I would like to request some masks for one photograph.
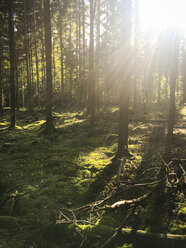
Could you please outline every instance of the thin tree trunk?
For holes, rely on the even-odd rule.
[[[168,73],[167,71],[165,77],[166,78],[165,87],[165,98],[167,101],[168,97],[168,82],[169,84],[168,80],[169,82],[168,78],[169,80]]]
[[[30,107],[31,111],[33,108],[33,104],[34,104],[33,100],[34,88],[33,86],[34,82],[33,65],[33,60],[32,51],[32,47],[30,47],[30,54],[29,52],[30,56],[29,59],[30,75]]]
[[[29,13],[29,7],[30,2],[28,1],[26,1],[25,4],[25,11],[24,15],[25,27],[25,46],[26,62],[27,80],[27,101],[28,109],[31,110],[32,110],[33,106],[32,91],[32,82],[31,61],[31,56],[30,51],[31,53],[30,42],[30,35],[29,28],[30,24]]]
[[[91,125],[94,126],[95,124],[95,73],[94,56],[94,25],[95,7],[94,0],[90,0],[90,35],[89,52],[89,108],[91,116]]]
[[[52,51],[53,55],[53,88],[55,92],[56,80],[56,72],[55,57],[55,41],[53,38],[53,44],[52,49],[53,47]]]
[[[2,100],[3,86],[3,75],[2,77],[3,69],[3,49],[2,40],[0,36],[1,41],[0,39],[0,113],[3,109],[3,100],[2,102],[3,98]]]
[[[161,72],[159,72],[158,75],[158,103],[160,103],[161,99]]]
[[[51,25],[50,6],[50,0],[44,0],[44,17],[45,35],[45,45],[46,63],[46,106],[46,129],[50,129],[53,128],[52,109],[52,95],[53,97],[52,90],[52,54],[51,35]]]
[[[19,87],[18,72],[18,64],[17,57],[15,54],[15,74],[16,88],[15,96],[16,106],[17,110],[19,110]]]
[[[78,54],[79,48],[78,50],[79,46],[79,36],[78,38],[79,34],[79,29],[78,16],[79,12],[78,14],[79,11],[78,0],[76,0],[76,64],[75,62],[76,68],[76,81],[78,81],[79,75],[79,58]]]
[[[70,57],[70,63],[69,70],[70,74],[69,77],[70,75],[70,79],[69,82],[70,80],[69,90],[70,104],[72,104],[72,87],[73,73],[72,63],[72,59]],[[70,30],[69,39],[70,49],[72,52],[72,22],[70,19]]]
[[[61,78],[61,94],[60,99],[61,97],[61,104],[63,100],[64,90],[64,75],[63,56],[64,58],[63,51],[63,44],[62,29],[62,16],[61,18],[62,14],[62,11],[61,2],[59,2],[59,30],[60,46],[60,60],[61,66],[60,64],[61,68],[60,66]]]
[[[86,31],[85,28],[85,0],[82,0],[82,12],[83,10],[82,17],[83,33],[83,49],[82,64],[82,72],[83,70],[82,74],[83,80],[82,82],[83,86],[82,84],[83,90],[83,100],[86,101],[87,91],[87,86],[85,81],[86,71],[86,62],[85,64],[86,58],[86,47],[85,32]]]
[[[23,109],[25,106],[25,84],[24,83],[25,79],[25,75],[23,72],[21,75],[21,80],[22,94],[22,105]],[[21,67],[21,68],[24,73],[24,65],[22,62]]]
[[[78,52],[79,56],[79,81],[78,79],[79,97],[78,95],[79,103],[83,102],[82,101],[83,90],[82,92],[83,87],[82,80],[83,82],[82,71],[82,44],[81,40],[82,36],[82,7],[81,9],[82,5],[82,4],[81,0],[78,0],[79,11],[78,16],[78,23],[79,27],[78,30],[79,28],[78,41],[79,47],[77,48],[79,48]]]
[[[101,104],[101,96],[100,98],[101,93],[100,90],[101,92],[100,76],[100,41],[101,33],[100,35],[101,23],[101,19],[100,21],[101,15],[101,1],[98,1],[97,8],[97,29],[96,46],[96,69],[95,67],[96,71],[96,80],[98,87],[99,91],[98,89],[98,95],[97,100],[98,98],[99,107]]]
[[[12,7],[13,1],[9,0],[8,11],[8,16],[9,34],[9,40],[10,58],[10,90],[11,100],[10,98],[11,111],[10,128],[15,128],[15,52],[14,35],[14,31],[13,16]]]
[[[35,12],[34,15],[34,39],[35,53],[35,57],[36,61],[35,62],[36,69],[37,85],[38,101],[38,106],[40,106],[40,86],[39,71],[39,64],[38,53],[37,44],[36,29],[36,25]]]
[[[177,37],[174,37],[173,35],[172,40],[173,38],[172,47],[172,52],[170,76],[170,103],[169,110],[168,127],[168,131],[167,136],[168,142],[171,141],[173,134],[173,129],[175,118],[175,114],[176,109],[175,104],[175,94],[177,75],[177,69],[178,45]]]
[[[138,57],[138,41],[140,29],[139,26],[140,28],[139,20],[140,22],[139,13],[139,0],[135,0],[135,17],[134,22],[135,28],[134,32],[135,48],[134,47],[136,56],[135,59],[135,66],[134,71],[135,69],[134,82],[134,87],[133,104],[133,108],[136,109],[138,98],[137,100],[138,83],[138,77],[139,67],[138,62],[139,64]]]
[[[41,46],[42,62],[42,89],[45,93],[46,74],[46,67],[45,60],[45,56],[44,52],[45,54],[44,47],[44,37],[43,39],[44,35],[43,32],[43,28],[42,26],[41,37]]]
[[[186,103],[186,54],[185,47],[183,48],[182,57],[182,76],[183,90],[183,103]]]

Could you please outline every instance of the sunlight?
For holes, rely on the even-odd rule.
[[[159,31],[167,29],[176,29],[182,31],[186,31],[186,17],[185,13],[186,5],[186,0],[139,0],[140,4],[140,17],[141,25],[144,30],[152,30]]]

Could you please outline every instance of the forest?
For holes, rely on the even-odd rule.
[[[186,0],[24,0],[0,0],[0,248],[159,248],[186,248],[186,119],[186,19],[185,14]]]

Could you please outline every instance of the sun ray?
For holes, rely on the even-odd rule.
[[[149,30],[160,31],[168,29],[176,29],[180,31],[186,31],[186,17],[185,13],[186,5],[186,1],[184,0],[139,0],[140,6],[140,20],[143,30]]]

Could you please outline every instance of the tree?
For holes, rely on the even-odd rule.
[[[52,89],[52,54],[51,35],[51,25],[50,6],[50,0],[44,0],[44,16],[45,36],[45,44],[46,64],[46,98],[45,102],[46,106],[46,130],[50,130],[53,129],[52,109],[53,92]]]
[[[95,124],[95,96],[96,92],[95,83],[95,70],[94,51],[94,23],[96,2],[94,0],[90,0],[90,32],[89,51],[89,108],[91,116],[91,125],[94,126]]]
[[[9,36],[9,40],[10,58],[10,90],[11,100],[10,98],[11,106],[11,115],[10,124],[10,128],[15,128],[15,49],[14,36],[14,32],[13,15],[13,1],[11,0],[9,0],[8,5],[8,18]]]
[[[183,103],[186,103],[186,54],[185,45],[185,41],[184,43],[182,53],[182,74],[183,90]]]
[[[2,97],[3,84],[2,79],[3,64],[3,48],[2,39],[2,35],[0,38],[0,112],[1,112],[3,108]],[[1,19],[1,14],[0,17]]]
[[[62,4],[60,0],[59,3],[59,30],[60,46],[60,66],[61,82],[61,102],[63,101],[64,89],[64,67],[63,69],[64,65],[63,65],[64,63],[64,54],[63,49],[64,51],[63,45],[62,28],[62,13],[63,15],[62,8]]]
[[[121,5],[122,15],[121,29],[122,41],[120,54],[121,54],[120,62],[118,66],[120,66],[120,73],[119,78],[120,82],[120,93],[119,108],[120,106],[119,112],[119,116],[118,139],[118,148],[117,153],[118,157],[123,157],[123,156],[128,154],[128,125],[129,103],[129,87],[131,76],[131,35],[132,7],[132,1],[130,0],[125,0],[127,1],[122,1]]]
[[[170,35],[170,104],[169,109],[168,126],[168,130],[167,137],[168,141],[171,141],[173,134],[173,128],[175,120],[176,109],[175,104],[175,92],[177,76],[178,58],[178,47],[179,43],[177,33],[173,34],[172,32]]]
[[[35,48],[34,46],[35,52],[35,62],[36,60],[35,64],[36,68],[37,84],[38,102],[38,106],[40,106],[40,86],[39,71],[39,66],[38,51],[37,44],[36,29],[36,23],[35,10],[34,13],[34,44]]]

